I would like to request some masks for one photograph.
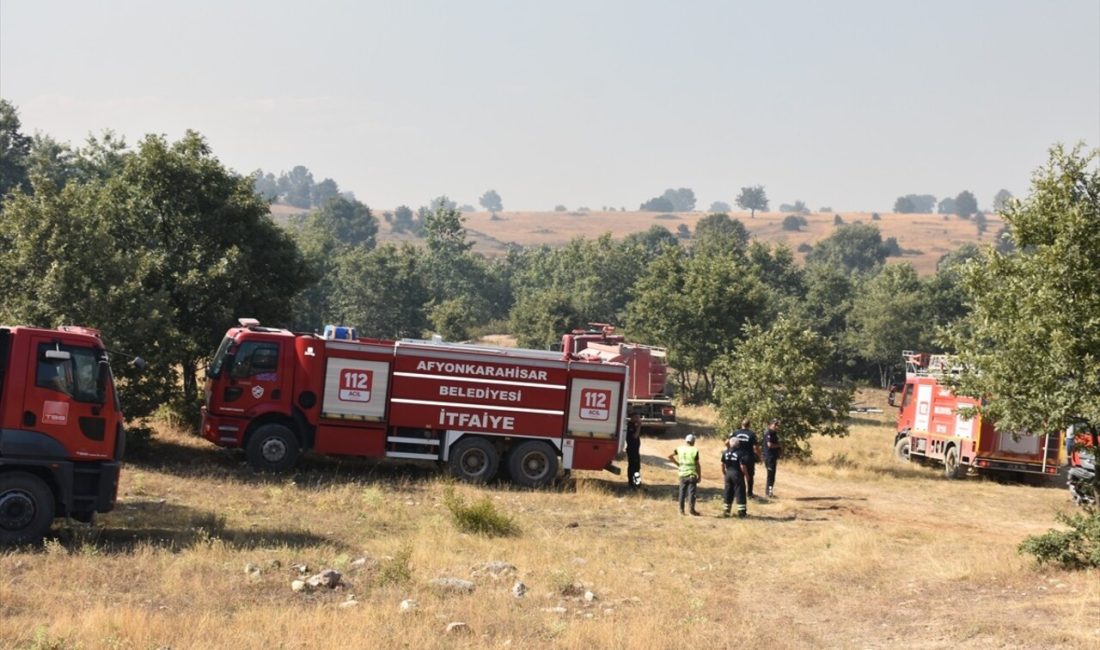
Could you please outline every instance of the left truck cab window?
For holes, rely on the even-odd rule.
[[[94,403],[99,401],[102,392],[99,385],[102,375],[98,371],[98,366],[101,355],[99,350],[51,344],[40,344],[38,350],[38,359],[35,382],[36,386],[62,393],[77,401]]]

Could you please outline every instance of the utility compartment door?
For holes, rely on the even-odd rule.
[[[919,384],[917,387],[915,410],[915,416],[913,426],[913,431],[925,433],[929,432],[929,426],[931,413],[933,386],[929,384]]]
[[[385,418],[390,362],[338,357],[330,357],[326,365],[325,388],[321,414],[322,418],[370,421],[381,421]]]
[[[622,382],[575,377],[571,379],[570,400],[567,431],[571,436],[614,439],[618,438],[619,414],[622,405]]]

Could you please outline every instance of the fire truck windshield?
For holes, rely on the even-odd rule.
[[[78,402],[99,403],[105,393],[105,383],[110,380],[107,375],[99,372],[99,363],[103,353],[97,349],[53,344],[41,344],[39,348],[36,375],[36,385],[65,394]]]
[[[209,366],[206,374],[208,378],[217,378],[221,373],[225,365],[226,359],[233,346],[234,342],[233,338],[226,336],[221,342]]]

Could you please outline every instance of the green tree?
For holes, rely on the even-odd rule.
[[[695,232],[696,250],[739,251],[744,251],[749,239],[749,232],[740,220],[730,218],[726,213],[712,213],[700,219],[696,226]]]
[[[957,210],[956,203],[956,199],[952,197],[945,197],[938,202],[937,212],[941,214],[955,214]]]
[[[1006,189],[1000,189],[994,196],[992,206],[994,212],[999,213],[1003,212],[1012,198],[1014,196]]]
[[[881,266],[886,258],[886,252],[880,232],[876,226],[855,223],[848,225],[841,225],[828,237],[818,242],[806,257],[807,264],[825,264],[840,267],[850,273],[871,271]]]
[[[487,190],[479,199],[479,204],[487,210],[494,214],[503,210],[503,206],[501,198],[495,190]]]
[[[955,213],[964,219],[968,218],[978,210],[977,200],[971,192],[964,190],[957,195],[955,199]]]
[[[283,201],[292,206],[304,209],[311,208],[314,179],[312,174],[306,166],[298,165],[291,169],[290,173],[283,173],[278,180],[278,188]]]
[[[28,187],[27,166],[33,139],[21,132],[21,124],[16,107],[8,101],[0,98],[0,200],[12,189]]]
[[[642,342],[668,347],[670,366],[675,368],[682,395],[689,401],[710,399],[713,388],[711,365],[717,357],[733,348],[741,337],[743,325],[752,320],[767,321],[775,311],[772,294],[756,275],[753,267],[743,251],[710,247],[694,251],[689,255],[678,247],[668,249],[650,265],[634,287],[634,298],[628,306],[627,323],[630,332],[638,335]]]
[[[799,231],[808,225],[808,223],[805,217],[798,215],[788,215],[782,222],[781,226],[783,230],[792,231]]]
[[[419,266],[420,251],[410,246],[385,245],[373,250],[353,249],[340,256],[335,268],[336,286],[340,287],[333,297],[333,313],[337,322],[356,325],[363,336],[392,339],[421,337],[428,324],[424,308],[430,297]]]
[[[746,326],[743,339],[732,352],[721,355],[715,362],[712,371],[716,379],[715,395],[718,405],[720,429],[733,430],[741,419],[747,418],[754,422],[766,422],[777,417],[781,420],[785,455],[804,458],[812,455],[809,440],[812,435],[847,436],[847,418],[853,395],[851,387],[830,385],[823,379],[833,348],[827,339],[785,317],[780,317],[769,329],[754,324]]]
[[[888,265],[866,282],[854,299],[849,317],[849,347],[867,362],[877,367],[881,387],[886,388],[891,378],[892,368],[896,365],[904,349],[923,349],[927,330],[925,318],[925,292],[914,268],[909,264]]]
[[[339,244],[370,249],[374,247],[378,228],[378,224],[369,207],[358,201],[337,196],[328,200],[320,209],[311,214],[306,223],[306,227],[320,230],[329,235]]]
[[[662,197],[668,200],[673,207],[673,211],[684,212],[695,210],[696,198],[693,190],[689,188],[670,189],[665,191]]]
[[[713,201],[708,211],[712,213],[727,213],[731,211],[732,207],[729,203],[722,201]]]
[[[750,210],[750,218],[754,218],[756,210],[768,211],[768,200],[765,189],[762,185],[741,187],[740,193],[736,200],[737,205],[742,209],[746,209]]]
[[[655,212],[671,212],[675,211],[675,205],[666,197],[662,196],[653,198],[641,204],[639,208],[640,211]]]
[[[340,191],[337,183],[332,178],[326,178],[312,187],[311,192],[311,206],[316,207],[324,206],[329,201],[340,197]]]
[[[1051,149],[1048,163],[1034,174],[1028,198],[1010,203],[1004,214],[1016,250],[1006,254],[990,248],[963,268],[963,285],[972,311],[946,333],[945,342],[955,349],[965,370],[958,378],[957,391],[967,395],[993,397],[978,409],[1006,431],[1054,432],[1074,422],[1100,423],[1100,254],[1100,172],[1097,168],[1098,151],[1085,152],[1080,146],[1069,151],[1058,145]]]

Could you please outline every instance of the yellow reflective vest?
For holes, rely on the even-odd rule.
[[[676,449],[676,454],[679,470],[679,477],[684,478],[690,476],[700,477],[699,460],[699,452],[698,448],[688,445],[682,445]]]

